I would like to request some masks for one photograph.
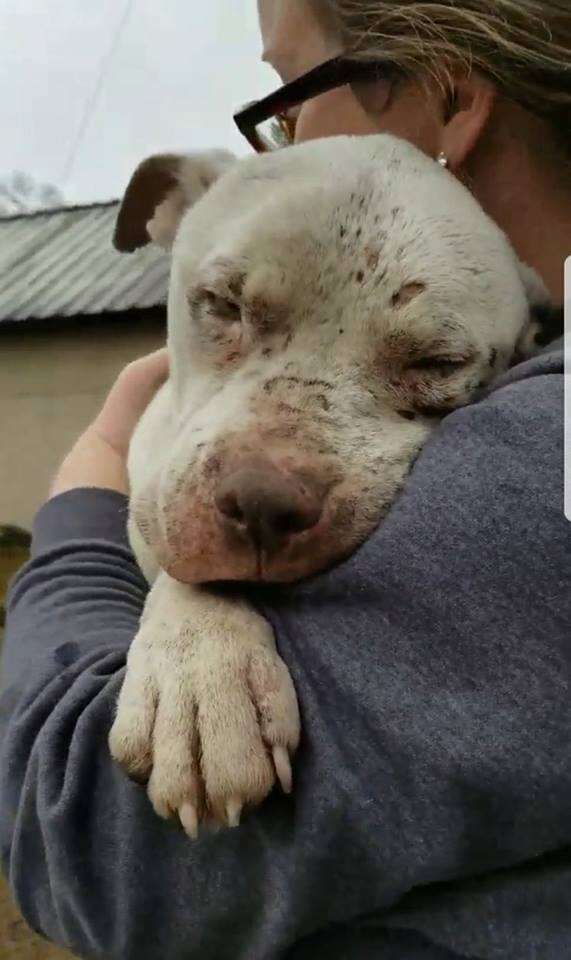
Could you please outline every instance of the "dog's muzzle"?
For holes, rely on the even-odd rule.
[[[176,579],[189,584],[223,580],[292,581],[313,572],[322,564],[321,552],[329,553],[331,546],[324,543],[329,527],[328,509],[330,492],[339,479],[338,471],[319,469],[323,466],[312,456],[304,456],[294,449],[281,449],[269,454],[220,449],[205,456],[199,468],[166,497],[165,508],[159,508],[159,486],[151,487],[133,505],[132,515],[146,543],[153,551],[159,566]]]

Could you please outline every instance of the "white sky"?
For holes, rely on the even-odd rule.
[[[272,90],[280,82],[261,61],[255,0],[0,0],[0,129],[2,133],[0,176],[17,168],[61,188],[67,199],[82,202],[119,196],[138,161],[155,152],[200,149],[222,145],[242,154],[249,149],[233,126],[233,109]]]

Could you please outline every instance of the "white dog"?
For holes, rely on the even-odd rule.
[[[345,559],[374,529],[395,499],[422,444],[444,414],[465,403],[510,365],[519,345],[530,338],[530,300],[545,299],[535,275],[520,265],[506,239],[455,177],[402,140],[382,136],[328,139],[239,162],[221,151],[187,158],[153,157],[135,171],[119,214],[115,242],[119,249],[131,250],[152,240],[173,250],[168,324],[171,376],[142,419],[132,443],[129,466],[132,490],[129,530],[134,552],[152,587],[131,650],[110,743],[113,755],[134,777],[149,779],[149,795],[160,816],[177,814],[191,836],[205,816],[236,826],[243,805],[261,802],[279,777],[285,791],[291,788],[290,758],[300,737],[298,707],[288,671],[276,652],[271,629],[249,604],[209,585],[218,581],[295,581]]]

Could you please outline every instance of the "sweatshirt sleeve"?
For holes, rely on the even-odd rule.
[[[125,538],[126,498],[107,490],[76,490],[46,503],[35,520],[32,558],[12,585],[8,610],[0,708],[0,843],[3,865],[22,912],[32,927],[83,956],[120,960],[264,960],[284,956],[449,960],[463,956],[505,955],[470,943],[470,914],[446,913],[446,881],[460,891],[473,879],[518,865],[571,843],[571,772],[568,691],[571,556],[568,525],[562,514],[562,375],[548,370],[505,386],[488,398],[447,418],[419,457],[402,497],[369,541],[344,565],[294,588],[255,596],[275,628],[279,649],[293,675],[301,704],[304,738],[295,766],[294,798],[275,793],[237,829],[204,836],[196,843],[155,815],[143,789],[128,780],[111,760],[106,742],[130,644],[148,591]],[[414,918],[397,910],[412,889],[433,891],[432,916],[443,922],[413,949]],[[506,944],[525,927],[528,917],[520,912],[510,929],[510,910],[503,908]],[[553,904],[545,902],[546,923],[553,923]],[[557,923],[569,924],[566,909]]]

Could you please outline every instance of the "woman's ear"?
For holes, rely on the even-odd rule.
[[[129,182],[119,211],[113,238],[114,247],[121,252],[131,252],[152,242],[168,250],[172,247],[182,216],[236,160],[233,154],[224,150],[215,150],[193,155],[180,155],[168,154],[152,156],[141,163],[134,172]]]
[[[454,95],[447,118],[441,134],[441,150],[446,155],[450,169],[454,171],[462,167],[476,146],[486,128],[491,116],[497,95],[493,82],[474,70],[468,75],[460,75],[454,79]]]

